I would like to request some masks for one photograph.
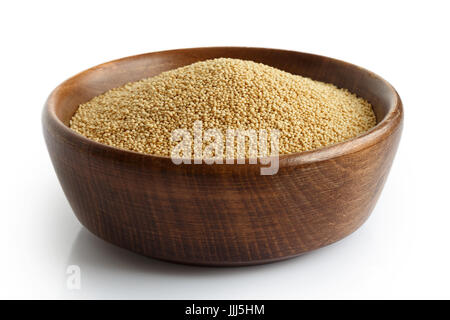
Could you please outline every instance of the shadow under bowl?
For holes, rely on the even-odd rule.
[[[401,136],[403,117],[401,100],[393,87],[380,77],[367,70],[345,62],[317,55],[274,49],[238,47],[211,47],[174,50],[133,56],[110,62],[91,68],[69,79],[57,87],[48,98],[43,113],[44,136],[54,167],[67,199],[80,222],[90,231],[106,241],[150,257],[181,263],[217,266],[233,266],[265,263],[293,257],[338,241],[358,228],[369,216],[380,194],[392,163]],[[219,57],[237,58],[263,63],[286,71],[345,88],[370,102],[377,116],[377,125],[366,133],[347,141],[317,150],[280,156],[278,173],[274,175],[260,175],[262,165],[244,164],[220,165],[216,164],[174,165],[170,158],[142,154],[123,150],[94,142],[69,129],[68,124],[79,105],[112,88],[195,62]]]

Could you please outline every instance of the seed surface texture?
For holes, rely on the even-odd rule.
[[[69,124],[72,129],[88,138],[104,144],[124,149],[153,155],[170,156],[172,148],[178,143],[171,140],[173,130],[188,129],[192,135],[194,121],[201,120],[204,131],[213,128],[220,130],[225,138],[227,129],[256,130],[264,129],[269,133],[275,129],[279,131],[279,154],[285,154],[311,150],[347,140],[365,132],[376,125],[376,119],[370,103],[346,90],[332,85],[289,73],[263,64],[236,59],[220,58],[199,62],[159,74],[153,77],[130,83],[108,91],[79,106]]]

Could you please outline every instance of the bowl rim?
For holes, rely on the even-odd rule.
[[[324,59],[335,63],[342,64],[366,73],[379,80],[390,90],[394,99],[394,105],[386,114],[382,120],[369,130],[350,139],[317,149],[287,154],[279,154],[279,168],[328,160],[357,152],[370,147],[382,141],[400,127],[403,119],[403,105],[400,97],[394,87],[386,80],[369,70],[345,61],[325,56],[298,51],[260,47],[218,46],[210,47],[197,47],[157,51],[124,57],[106,62],[92,67],[78,73],[59,84],[50,94],[45,103],[43,113],[44,131],[48,122],[62,136],[70,141],[82,144],[112,157],[149,159],[172,163],[172,158],[168,156],[152,155],[124,149],[100,143],[86,137],[71,129],[58,118],[55,111],[59,95],[63,89],[85,75],[117,63],[156,54],[181,53],[190,51],[211,49],[215,50],[226,49],[263,50],[277,53],[298,54],[311,57]],[[203,166],[214,167],[222,164],[206,164],[203,160],[201,164],[196,164],[195,167]],[[266,166],[259,163],[250,165],[257,168]],[[225,167],[242,166],[243,165],[234,163]]]

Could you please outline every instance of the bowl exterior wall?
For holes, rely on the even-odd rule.
[[[256,165],[167,165],[168,160],[154,159],[145,156],[121,157],[114,156],[63,134],[57,129],[50,115],[44,111],[44,135],[53,164],[66,196],[80,222],[90,231],[101,238],[119,246],[150,257],[177,262],[207,265],[242,265],[264,263],[289,258],[328,245],[341,239],[357,229],[368,217],[376,202],[385,182],[395,154],[401,133],[401,117],[396,128],[384,139],[364,149],[328,160],[296,165],[285,165],[289,158],[281,158],[279,173],[272,176],[261,176]]]

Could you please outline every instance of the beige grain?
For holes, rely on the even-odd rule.
[[[291,74],[269,66],[249,61],[225,58],[219,58],[200,62],[166,72],[154,77],[130,83],[108,91],[79,106],[70,123],[71,128],[86,137],[98,142],[128,150],[154,155],[169,156],[175,143],[171,141],[171,133],[176,129],[184,128],[192,131],[194,121],[199,120],[203,121],[203,129],[216,128],[222,131],[225,137],[226,129],[265,129],[269,132],[276,128],[280,133],[280,154],[292,153],[316,149],[349,139],[365,132],[377,123],[370,103],[346,90],[301,76]]]

